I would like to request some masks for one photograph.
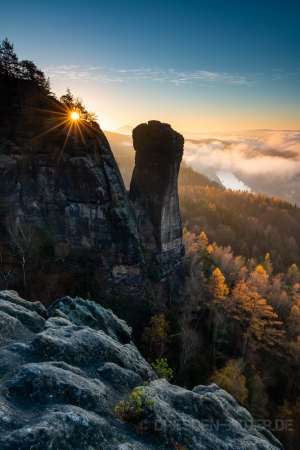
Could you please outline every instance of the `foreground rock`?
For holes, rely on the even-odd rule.
[[[166,380],[158,379],[149,365],[142,357],[130,339],[130,328],[110,311],[92,302],[66,297],[59,300],[47,311],[38,303],[30,303],[22,299],[13,291],[0,292],[1,306],[0,319],[0,450],[116,450],[174,449],[176,442],[189,449],[220,450],[248,449],[265,450],[283,449],[281,445],[267,430],[254,426],[250,414],[238,405],[230,395],[216,386],[198,386],[192,392],[170,384]],[[136,387],[142,400],[143,410],[134,425],[122,422],[114,412],[121,399],[127,398]]]

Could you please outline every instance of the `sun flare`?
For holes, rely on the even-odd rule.
[[[72,121],[73,120],[78,120],[79,118],[79,114],[75,111],[74,110],[71,114]]]

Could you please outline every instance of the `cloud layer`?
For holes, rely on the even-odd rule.
[[[187,164],[200,171],[204,168],[210,168],[215,171],[222,170],[234,172],[242,171],[250,175],[255,175],[272,174],[279,177],[291,177],[300,173],[300,132],[292,131],[284,131],[280,132],[266,133],[266,137],[228,136],[218,137],[218,139],[205,139],[199,141],[199,144],[186,140],[185,146],[184,159]]]
[[[190,71],[180,71],[173,69],[166,70],[159,68],[120,69],[94,66],[62,65],[60,66],[51,66],[44,68],[45,73],[51,78],[66,80],[78,80],[86,82],[94,81],[106,83],[147,82],[171,83],[175,85],[190,84],[209,84],[246,85],[255,84],[259,78],[259,74],[245,74],[207,71],[200,70]]]
[[[300,77],[298,72],[285,72],[279,69],[271,72],[270,74],[256,73],[239,73],[217,72],[202,70],[182,71],[171,68],[167,69],[146,67],[129,69],[130,68],[111,68],[103,66],[98,66],[86,65],[82,66],[78,65],[65,65],[55,66],[51,65],[42,69],[50,78],[64,80],[78,80],[85,82],[96,81],[102,83],[125,83],[129,82],[144,83],[167,83],[177,85],[194,84],[203,86],[220,84],[231,85],[254,85],[263,80],[274,81],[290,78]]]

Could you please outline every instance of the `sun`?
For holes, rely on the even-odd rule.
[[[79,118],[79,114],[75,111],[74,110],[71,114],[71,119],[74,120],[78,120]]]

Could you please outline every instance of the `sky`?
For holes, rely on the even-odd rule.
[[[1,8],[0,23],[0,41],[7,36],[19,58],[32,60],[50,79],[53,92],[60,97],[69,87],[74,96],[81,97],[87,109],[96,113],[102,130],[113,130],[125,125],[135,126],[142,122],[154,119],[170,123],[175,130],[183,133],[257,129],[300,130],[300,2],[296,0],[238,0],[185,0],[101,1],[53,0],[48,2],[15,0],[7,3]]]

